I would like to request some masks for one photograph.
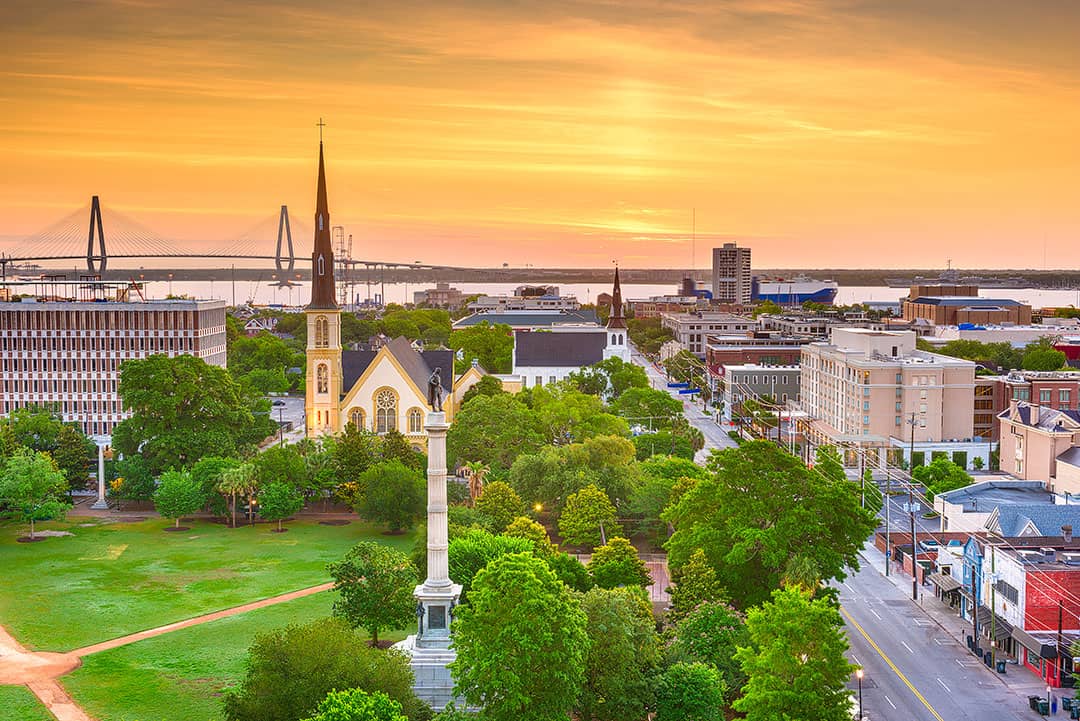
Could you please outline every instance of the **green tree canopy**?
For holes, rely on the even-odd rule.
[[[293,445],[273,445],[253,458],[255,469],[261,484],[268,484],[276,482],[283,483],[297,490],[304,490],[307,486],[308,478],[304,460]]]
[[[245,674],[238,687],[224,693],[224,714],[227,721],[293,721],[311,716],[328,694],[336,689],[360,689],[369,693],[382,692],[401,705],[407,718],[426,718],[430,711],[412,692],[413,676],[405,655],[374,649],[342,619],[325,618],[302,625],[291,625],[257,635],[249,651]]]
[[[369,693],[361,689],[353,689],[345,691],[331,691],[320,704],[314,716],[310,717],[304,721],[410,721],[403,713],[401,705],[381,692]]]
[[[66,423],[47,408],[35,405],[29,405],[14,409],[6,420],[0,422],[5,428],[6,445],[10,448],[5,452],[0,452],[0,458],[7,456],[18,446],[49,453],[71,488],[83,488],[88,478],[88,471],[97,454],[96,446],[75,423]]]
[[[152,500],[156,485],[154,477],[146,461],[138,455],[123,458],[115,463],[116,478],[120,482],[117,496],[123,500],[146,501]]]
[[[639,425],[646,428],[659,430],[671,427],[671,419],[683,415],[683,403],[667,392],[646,387],[636,387],[627,390],[612,403],[610,408],[612,412],[627,420],[632,425]]]
[[[585,680],[577,704],[578,717],[583,721],[640,721],[645,718],[652,701],[651,677],[659,662],[659,640],[649,604],[626,589],[612,589],[594,588],[582,596],[581,605],[588,620],[589,649],[585,665]]]
[[[683,618],[702,603],[724,600],[724,590],[714,569],[710,566],[702,549],[698,548],[693,551],[687,563],[682,566],[675,575],[675,586],[670,590],[671,600],[671,608],[668,619],[674,623]]]
[[[180,517],[200,511],[206,501],[202,488],[193,478],[190,471],[170,469],[160,476],[158,485],[153,495],[154,508],[161,516],[175,521],[175,527],[179,528]]]
[[[258,496],[260,517],[268,521],[277,523],[277,530],[281,533],[283,520],[300,511],[303,506],[303,496],[293,485],[282,481],[272,481],[261,488]]]
[[[63,499],[67,486],[66,480],[53,459],[46,453],[23,447],[15,450],[0,469],[0,509],[6,508],[8,515],[22,519],[30,524],[30,539],[35,538],[35,522],[62,517],[70,507]]]
[[[380,442],[378,436],[370,431],[357,428],[354,424],[350,423],[345,426],[344,431],[333,439],[327,446],[331,456],[331,465],[334,474],[340,483],[359,483],[362,474],[380,459]],[[367,489],[360,489],[361,494]]]
[[[629,426],[625,420],[609,413],[599,397],[580,392],[567,381],[531,388],[529,399],[537,427],[545,443],[560,445],[579,443],[598,436],[629,436]]]
[[[1066,363],[1066,353],[1052,348],[1034,348],[1025,352],[1022,359],[1022,369],[1032,371],[1055,371],[1061,369]]]
[[[748,611],[746,623],[750,643],[738,649],[736,655],[747,678],[742,697],[734,702],[734,708],[746,714],[748,721],[771,721],[785,716],[797,707],[799,719],[807,721],[850,721],[850,697],[846,687],[854,668],[844,656],[848,646],[839,612],[829,599],[814,599],[799,589],[789,588],[775,591],[770,601]]]
[[[507,392],[502,388],[502,383],[497,377],[490,375],[485,375],[465,392],[462,398],[462,404],[466,404],[473,398],[478,395],[482,395],[490,397]]]
[[[475,396],[458,411],[447,435],[447,452],[451,464],[469,461],[481,461],[493,469],[508,469],[520,454],[536,452],[543,442],[536,419],[531,410],[511,394],[500,394],[493,396]]]
[[[680,478],[701,478],[706,476],[706,470],[688,459],[670,456],[653,456],[639,464],[642,480],[631,493],[626,510],[627,514],[635,519],[638,529],[651,534],[661,542],[666,539],[667,524],[661,519],[662,511],[674,500],[674,489]]]
[[[165,355],[153,355],[143,359],[126,361],[121,365],[119,391],[124,407],[131,410],[132,416],[118,424],[113,433],[114,447],[125,455],[141,454],[155,473],[171,467],[189,467],[205,455],[234,456],[254,449],[258,443],[272,433],[274,424],[270,419],[268,401],[246,397],[225,369],[210,365],[196,356],[182,355],[171,358]]]
[[[504,534],[510,537],[528,539],[533,545],[533,553],[539,557],[547,557],[557,550],[555,546],[551,541],[546,528],[541,524],[525,516],[518,516],[506,528]]]
[[[485,718],[495,721],[547,721],[566,716],[574,706],[582,687],[589,642],[586,629],[587,618],[579,602],[543,561],[528,552],[503,556],[493,561],[476,576],[468,604],[459,609],[454,624],[456,659],[451,665],[456,694],[462,695],[470,705],[483,706]]]
[[[591,484],[570,495],[558,521],[559,531],[565,543],[592,547],[598,545],[602,538],[602,531],[607,534],[613,534],[622,529],[618,528],[616,510],[605,492]]]
[[[724,698],[726,691],[718,670],[704,663],[688,663],[678,662],[669,667],[660,678],[657,690],[655,721],[723,721]],[[788,710],[798,714],[796,705]],[[778,720],[786,717],[778,715]]]
[[[807,469],[801,461],[768,441],[751,441],[739,447],[713,453],[707,467],[713,476],[699,481],[664,513],[676,530],[666,545],[671,563],[676,570],[686,564],[695,549],[701,548],[736,607],[744,609],[767,600],[771,591],[779,587],[790,565],[801,557],[816,567],[820,579],[845,578],[846,568],[858,568],[857,553],[877,523],[870,512],[860,508],[857,489],[850,481],[832,479]]]
[[[635,364],[624,361],[620,358],[614,356],[570,374],[568,381],[582,393],[593,395],[609,400],[617,400],[626,392],[633,389],[647,389],[649,384],[648,377],[643,368]]]
[[[549,566],[559,579],[571,589],[583,593],[593,587],[593,580],[584,564],[574,556],[559,551],[545,558]]]
[[[945,457],[937,457],[929,465],[919,466],[912,471],[912,476],[927,488],[927,496],[931,499],[938,494],[968,486],[973,482],[973,477],[962,468]]]
[[[613,436],[600,436],[566,446],[548,446],[534,454],[521,455],[510,469],[509,482],[529,506],[538,502],[546,508],[557,511],[563,507],[570,495],[591,484],[603,489],[614,503],[619,504],[628,499],[639,483],[640,475],[633,444],[624,438]]]
[[[480,514],[488,519],[489,527],[498,532],[504,531],[511,522],[525,511],[525,506],[520,497],[509,484],[501,481],[496,481],[485,485],[482,493],[476,502],[475,507]]]
[[[620,537],[609,538],[608,543],[595,549],[587,565],[589,571],[596,585],[602,588],[614,588],[620,586],[637,586],[646,587],[652,584],[652,578],[645,563],[639,557],[636,549],[627,539]]]
[[[455,372],[459,375],[467,370],[475,359],[484,370],[490,373],[511,373],[512,357],[514,343],[513,334],[510,326],[502,324],[492,325],[485,321],[476,325],[452,331],[449,336],[449,346],[452,350],[459,351],[462,356],[455,361]]]
[[[405,554],[381,544],[366,541],[359,543],[347,552],[341,561],[328,564],[328,571],[335,581],[333,590],[341,594],[332,607],[334,615],[344,619],[352,628],[363,628],[369,633],[374,643],[378,643],[380,630],[405,628],[414,618],[415,599],[412,594],[419,577],[417,569]]]
[[[655,359],[659,354],[661,346],[674,338],[671,331],[663,326],[660,317],[651,318],[632,318],[628,320],[628,334],[633,345],[645,355]]]
[[[675,640],[673,646],[673,655],[709,664],[718,670],[728,692],[739,694],[747,679],[736,657],[737,647],[749,645],[749,637],[743,617],[730,606],[720,601],[704,601],[689,611],[675,626]]]
[[[642,461],[657,455],[666,455],[692,461],[695,455],[695,450],[691,439],[685,435],[674,433],[668,429],[652,433],[644,433],[633,437],[632,441],[635,447],[637,460]]]
[[[462,586],[462,600],[468,602],[475,576],[492,561],[505,555],[532,551],[533,543],[526,539],[493,534],[482,529],[470,529],[450,541],[448,551],[448,564],[450,577]]]
[[[360,484],[365,490],[356,509],[364,519],[383,524],[393,533],[412,526],[423,516],[426,504],[426,482],[417,471],[407,467],[398,460],[381,462],[371,467],[360,476]]]

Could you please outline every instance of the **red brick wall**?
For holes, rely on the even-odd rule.
[[[1064,630],[1075,630],[1080,628],[1080,568],[1064,570],[1039,570],[1029,569],[1026,575],[1025,614],[1025,629],[1031,631],[1057,631],[1059,599],[1062,607],[1062,626]]]

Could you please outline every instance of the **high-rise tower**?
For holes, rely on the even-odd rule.
[[[336,433],[341,429],[340,408],[342,384],[341,313],[335,298],[334,263],[329,217],[323,147],[320,139],[312,273],[311,301],[305,310],[307,319],[306,430],[309,437],[329,433]]]

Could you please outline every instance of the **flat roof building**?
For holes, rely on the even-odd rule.
[[[750,305],[752,297],[751,248],[739,248],[735,243],[725,243],[722,247],[713,248],[712,263],[712,288],[713,300],[717,302]]]
[[[757,328],[757,322],[750,317],[721,312],[698,311],[687,313],[665,313],[661,315],[662,326],[672,331],[675,340],[684,348],[701,358],[705,356],[708,335],[727,335],[744,334]]]
[[[957,325],[965,323],[978,324],[1030,324],[1032,319],[1032,310],[1030,306],[1011,299],[993,299],[968,296],[920,296],[903,300],[902,315],[905,320],[925,319],[937,325]]]

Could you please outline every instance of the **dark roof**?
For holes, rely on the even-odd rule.
[[[1036,405],[1021,401],[1017,403],[1015,409],[1010,407],[998,414],[998,418],[1017,421],[1023,425],[1033,427],[1038,427],[1044,430],[1068,432],[1080,424],[1080,410],[1056,409],[1044,406]]]
[[[547,327],[558,324],[572,323],[576,324],[585,323],[599,324],[599,319],[594,309],[581,309],[573,311],[566,310],[560,311],[492,311],[478,312],[454,322],[454,327],[467,327],[480,324],[486,321],[492,325],[503,324],[515,327]]]
[[[451,392],[453,383],[453,367],[454,355],[452,350],[434,350],[416,351],[406,338],[399,336],[385,346],[421,391],[426,394],[428,379],[436,367],[442,368],[440,374],[443,387],[447,395]],[[343,383],[342,393],[347,393],[375,359],[378,350],[342,351]]]
[[[1062,525],[1073,525],[1080,528],[1080,506],[1070,505],[1053,505],[1048,504],[1023,504],[999,506],[997,510],[997,522],[1000,534],[1007,538],[1018,537],[1030,523],[1036,531],[1034,535],[1049,536],[1060,531]]]
[[[607,332],[601,328],[598,332],[515,332],[515,366],[538,367],[583,367],[602,361],[607,341]]]
[[[1080,447],[1072,447],[1057,456],[1057,461],[1066,463],[1075,466],[1080,466]]]
[[[949,296],[920,296],[910,302],[917,304],[979,308],[1014,307],[1024,304],[1012,299],[996,299],[961,296],[957,297]]]

